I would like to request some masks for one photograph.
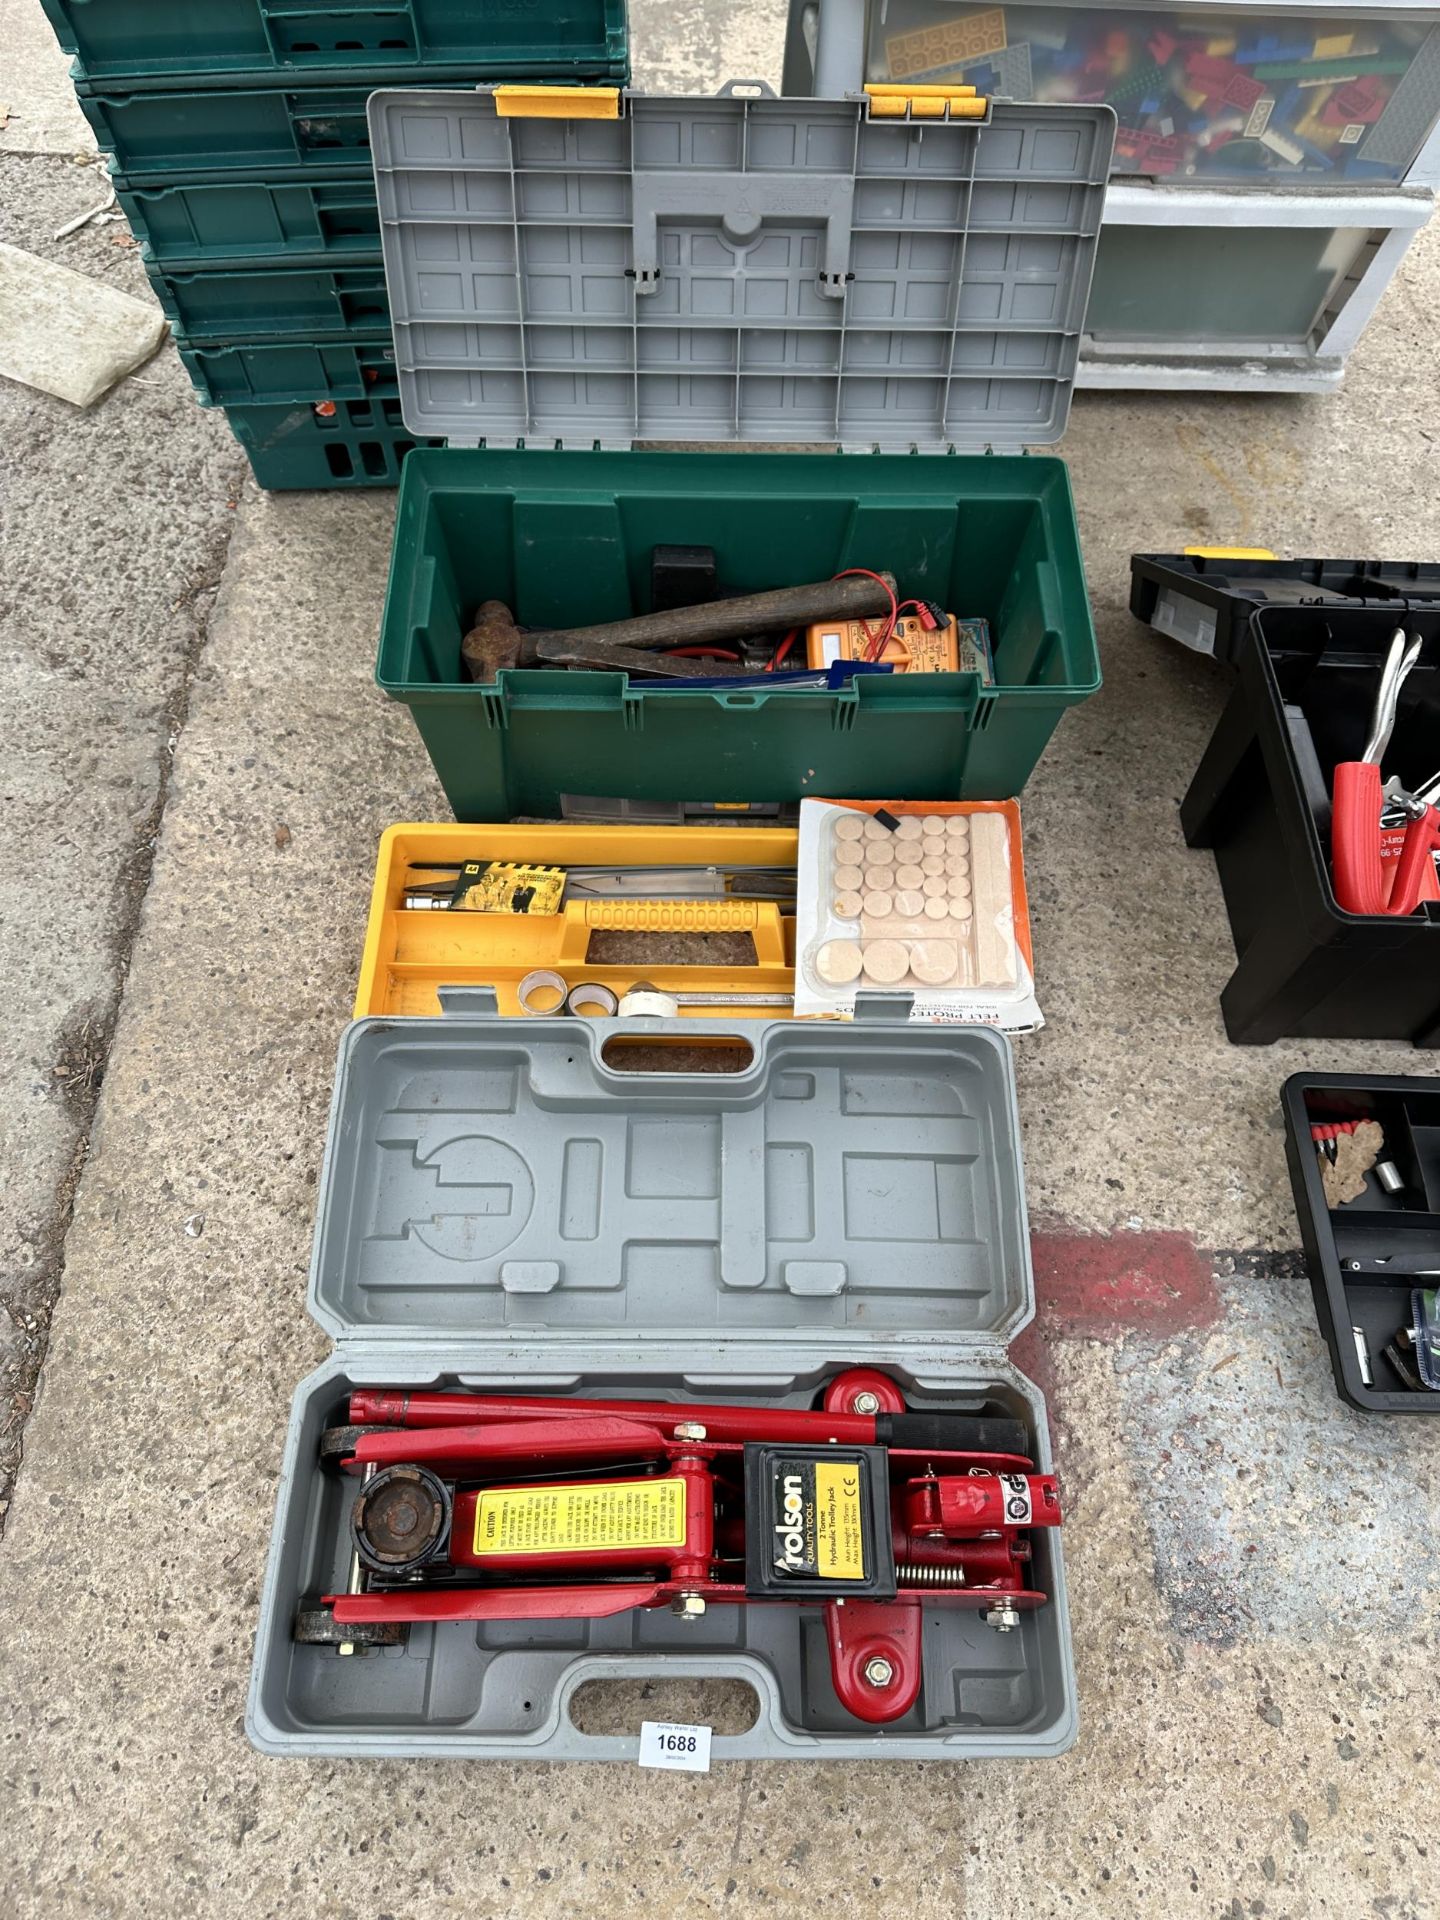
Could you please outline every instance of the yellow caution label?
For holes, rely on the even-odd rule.
[[[817,1574],[822,1578],[862,1579],[866,1577],[860,1484],[860,1468],[857,1463],[815,1463],[815,1509]]]
[[[473,1550],[476,1555],[551,1554],[625,1548],[683,1547],[686,1537],[685,1481],[671,1478],[489,1490],[481,1494],[476,1505]]]

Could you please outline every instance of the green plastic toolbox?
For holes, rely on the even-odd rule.
[[[627,77],[626,0],[342,0],[198,0],[40,0],[63,49],[79,56],[85,76],[108,84],[155,89],[174,84],[224,86],[313,74],[342,75],[356,69],[387,69],[391,85],[409,68],[465,64],[490,78],[558,79]]]
[[[410,707],[457,817],[476,821],[564,811],[567,795],[739,803],[817,795],[1003,798],[1021,790],[1064,711],[1096,690],[1101,680],[1067,472],[1061,461],[1020,452],[1064,432],[1113,136],[1109,109],[987,104],[977,120],[881,118],[866,101],[621,98],[613,120],[509,119],[481,92],[377,94],[370,111],[402,415],[412,432],[450,445],[406,460],[377,671],[380,686]],[[893,570],[902,592],[990,622],[995,674],[868,675],[842,689],[676,690],[610,673],[514,670],[483,686],[462,679],[459,646],[481,600],[505,600],[523,625],[564,627],[648,610],[651,549],[662,542],[712,546],[726,591],[799,584],[854,566]],[[730,453],[631,450],[654,441],[749,443]],[[804,442],[847,452],[755,452]]]
[[[114,179],[117,198],[148,261],[168,271],[264,264],[310,264],[316,261],[378,260],[381,235],[372,180],[341,173],[297,182],[277,183],[261,179],[173,185],[133,185],[124,176]]]
[[[352,329],[382,330],[390,321],[384,274],[379,258],[337,266],[288,266],[167,273],[151,267],[147,275],[166,315],[187,341],[294,339],[310,340],[325,335],[348,336]]]
[[[371,399],[291,405],[229,405],[224,410],[235,436],[246,452],[259,485],[269,491],[336,489],[350,487],[396,487],[404,459],[417,445],[434,448],[439,442],[418,440],[404,424],[397,399],[378,397]]]
[[[397,395],[393,344],[389,329],[355,330],[344,340],[197,344],[177,340],[181,358],[205,404],[298,403],[317,404]]]

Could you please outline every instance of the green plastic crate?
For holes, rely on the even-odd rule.
[[[358,176],[339,174],[281,185],[264,180],[226,181],[200,185],[132,186],[124,176],[115,180],[116,195],[136,238],[145,245],[147,260],[167,270],[243,265],[248,262],[303,264],[317,260],[372,261],[379,257],[380,229],[373,182]]]
[[[435,448],[443,443],[418,439],[403,425],[398,401],[393,398],[308,405],[238,405],[225,408],[232,430],[246,453],[259,486],[272,491],[335,489],[353,487],[395,487],[400,481],[402,463],[414,447]]]
[[[417,67],[466,65],[489,79],[625,78],[628,47],[625,0],[419,0],[215,0],[40,0],[63,48],[78,55],[90,80],[155,88],[178,82],[215,86],[360,69],[385,69],[389,85],[405,81]]]
[[[338,87],[305,86],[150,93],[76,85],[76,99],[103,150],[114,156],[113,170],[130,186],[173,186],[179,178],[192,185],[259,175],[276,184],[321,172],[372,181],[366,102],[377,85],[391,84],[391,76],[371,76],[364,83]]]
[[[177,342],[182,360],[205,404],[311,404],[329,401],[393,398],[398,390],[391,333],[387,329],[360,332],[340,342],[280,341],[233,344],[193,344],[182,337]]]
[[[148,277],[169,320],[186,334],[187,342],[298,337],[307,340],[324,334],[346,335],[353,329],[384,329],[390,318],[383,268],[377,259],[336,268],[327,266],[264,268],[167,273],[151,269]]]
[[[457,818],[472,821],[558,813],[564,794],[714,802],[793,800],[806,794],[925,799],[1007,798],[1021,791],[1063,713],[1099,688],[1100,674],[1067,469],[1054,457],[620,452],[452,449],[406,461],[377,667],[378,684],[410,708]],[[903,596],[921,596],[991,623],[998,683],[986,689],[975,675],[866,676],[842,691],[658,691],[623,674],[518,670],[482,687],[463,680],[459,646],[481,600],[501,598],[524,626],[567,627],[647,611],[651,548],[660,543],[712,545],[724,588],[743,592],[816,580],[853,565],[893,570]]]

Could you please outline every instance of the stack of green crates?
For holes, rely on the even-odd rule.
[[[616,83],[628,77],[626,0],[205,0],[40,0],[73,66],[78,102],[109,159],[117,193],[203,405],[222,406],[263,488],[393,486],[411,444],[400,416],[366,118],[366,99],[375,89],[504,81]]]

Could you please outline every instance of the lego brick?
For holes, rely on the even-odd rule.
[[[1163,86],[1167,84],[1167,78],[1164,68],[1153,63],[1138,68],[1112,82],[1106,89],[1104,97],[1111,104],[1120,104],[1137,99],[1143,99],[1157,84]]]
[[[1377,77],[1371,76],[1337,88],[1324,108],[1324,116],[1329,124],[1348,126],[1354,122],[1366,127],[1378,121],[1388,103],[1389,93],[1383,81]]]
[[[1248,114],[1265,95],[1266,90],[1263,84],[1236,70],[1225,87],[1220,97],[1224,105],[1230,106]]]
[[[1359,158],[1367,164],[1384,164],[1400,172],[1407,169],[1434,123],[1440,107],[1440,28],[1432,28],[1395,88],[1384,111],[1360,147]]]
[[[1236,71],[1235,62],[1225,57],[1197,53],[1186,56],[1184,63],[1185,76],[1196,84],[1212,81],[1223,84]]]
[[[1270,126],[1259,136],[1261,143],[1290,165],[1301,165],[1306,155],[1301,143],[1279,128]]]
[[[944,80],[974,84],[983,92],[999,98],[1022,100],[1034,97],[1030,45],[1022,44],[992,51],[988,54],[905,77],[918,84]]]
[[[1412,62],[1405,56],[1376,55],[1366,59],[1349,58],[1327,61],[1284,59],[1273,60],[1263,57],[1254,63],[1255,77],[1266,81],[1303,80],[1315,83],[1325,80],[1343,81],[1367,74],[1403,74]]]
[[[1260,62],[1281,63],[1302,63],[1311,58],[1313,43],[1309,40],[1286,42],[1275,36],[1263,36],[1255,41],[1236,48],[1234,57],[1239,64],[1253,66]]]
[[[924,73],[1006,48],[1007,40],[1004,8],[993,8],[958,20],[891,36],[886,42],[886,56],[892,80],[916,79]]]
[[[1141,130],[1126,128],[1117,133],[1116,153],[1123,161],[1133,162],[1136,169],[1155,174],[1167,174],[1177,171],[1185,158],[1185,143],[1177,138],[1167,138]]]
[[[1251,110],[1244,129],[1244,138],[1253,140],[1261,138],[1266,130],[1274,110],[1275,102],[1273,96],[1265,95],[1256,102]]]
[[[1033,98],[1032,56],[1029,44],[1022,43],[993,51],[980,61],[966,62],[961,67],[968,80],[982,64],[989,66],[994,76],[989,91],[998,97],[1022,100]]]

